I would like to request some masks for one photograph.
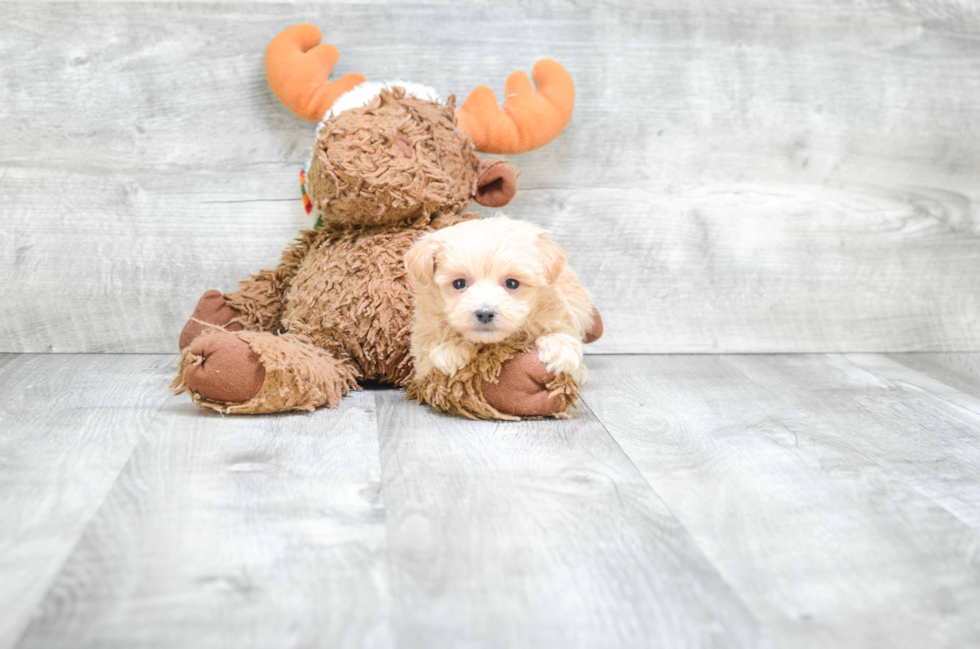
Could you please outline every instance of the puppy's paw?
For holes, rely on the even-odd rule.
[[[472,355],[473,347],[471,343],[460,341],[449,341],[434,346],[429,353],[430,358],[435,368],[451,378],[468,363]]]
[[[535,343],[539,357],[549,371],[555,374],[566,373],[573,374],[582,367],[584,376],[584,367],[582,363],[583,355],[582,342],[567,334],[550,334],[538,338]]]

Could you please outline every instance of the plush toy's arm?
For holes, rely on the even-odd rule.
[[[300,238],[284,251],[279,265],[273,270],[264,270],[241,282],[237,291],[224,295],[229,305],[241,313],[239,320],[247,330],[275,333],[279,331],[282,305],[283,299],[300,263],[306,255],[320,231],[304,231]]]

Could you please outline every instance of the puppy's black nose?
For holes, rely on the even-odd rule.
[[[481,307],[474,312],[476,319],[482,324],[489,324],[495,319],[496,313],[495,309],[485,307]]]

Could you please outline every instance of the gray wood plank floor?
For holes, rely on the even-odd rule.
[[[591,377],[576,418],[564,421],[472,422],[431,412],[391,390],[358,391],[333,411],[262,417],[222,417],[165,393],[173,356],[0,355],[0,643],[0,647],[564,647],[962,647],[980,644],[980,378],[980,354],[857,354],[853,355],[590,356]]]

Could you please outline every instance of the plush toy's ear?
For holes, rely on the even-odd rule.
[[[547,233],[541,233],[537,238],[536,242],[541,256],[541,260],[548,283],[552,284],[558,279],[565,267],[567,262],[567,257],[563,248],[558,244],[553,242],[547,237]]]
[[[495,161],[483,171],[478,183],[475,199],[481,205],[494,208],[502,207],[508,204],[516,193],[518,174],[512,165],[502,161]]]
[[[405,265],[411,281],[421,287],[428,287],[432,282],[434,277],[436,256],[440,250],[441,244],[436,237],[436,233],[431,233],[422,237],[410,248],[405,257]]]
[[[361,74],[349,74],[329,83],[329,75],[339,56],[338,50],[331,44],[321,44],[321,31],[311,24],[300,24],[288,28],[276,36],[270,43],[266,51],[265,64],[267,79],[272,90],[284,105],[296,115],[308,121],[319,122],[336,99],[355,86],[366,80]]]
[[[545,145],[559,135],[570,119],[574,104],[575,91],[571,77],[563,67],[554,61],[544,59],[537,62],[532,71],[537,93],[524,71],[511,73],[505,84],[505,102],[502,110],[492,90],[486,86],[480,86],[472,91],[456,114],[457,127],[472,137],[478,150],[488,153],[515,154],[530,151]]]

